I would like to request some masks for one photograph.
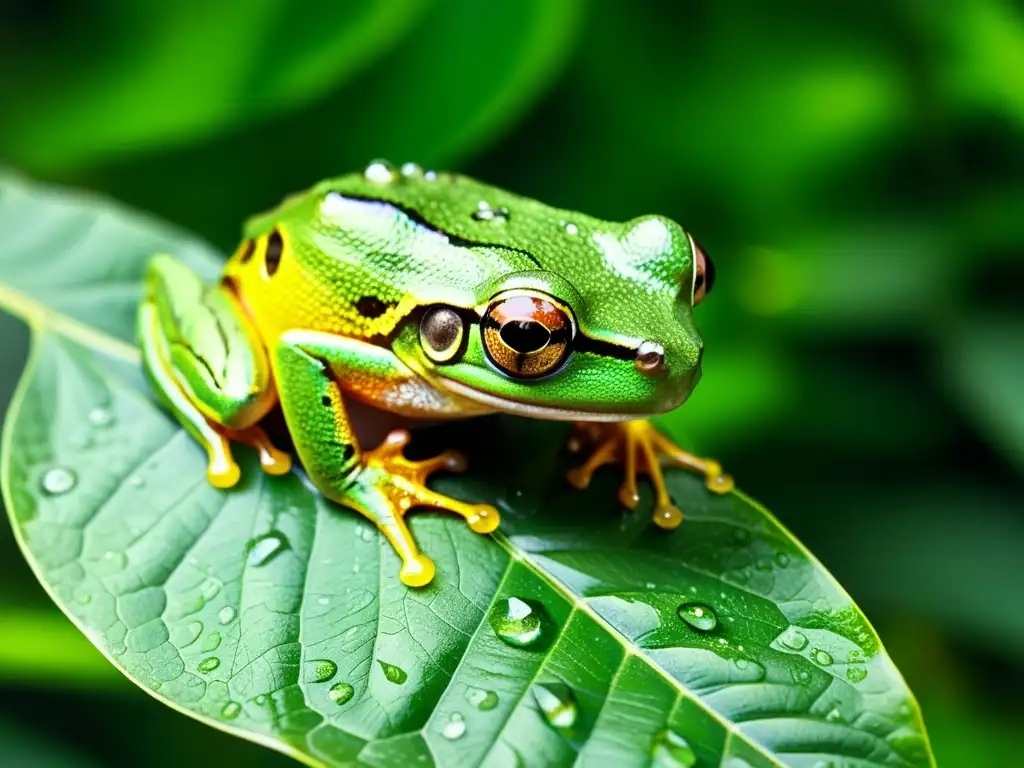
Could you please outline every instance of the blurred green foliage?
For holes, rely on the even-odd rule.
[[[895,0],[887,3],[735,0],[633,3],[617,0],[432,1],[144,3],[0,0],[0,161],[44,179],[101,190],[232,247],[242,218],[327,175],[348,172],[377,155],[462,171],[548,202],[616,220],[657,211],[695,231],[716,261],[720,281],[697,317],[706,340],[705,377],[691,401],[662,424],[693,447],[714,453],[819,556],[872,618],[923,706],[940,765],[1007,766],[1020,761],[1024,709],[1015,693],[1024,680],[1020,551],[1024,536],[1024,88],[1024,7],[1019,0]],[[0,561],[0,755],[35,755],[39,765],[107,765],[129,749],[147,764],[282,764],[284,759],[184,720],[122,681],[55,612],[18,556],[5,526]],[[0,400],[6,403],[24,358],[26,335],[14,320],[0,317]],[[835,499],[826,509],[805,499]]]

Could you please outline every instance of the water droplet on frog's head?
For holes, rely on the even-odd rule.
[[[230,701],[222,706],[221,713],[222,718],[229,720],[235,719],[241,713],[241,706],[238,702]]]
[[[64,467],[53,467],[45,472],[42,478],[42,489],[48,494],[53,496],[65,494],[73,489],[77,482],[77,475],[71,470]]]
[[[797,651],[803,650],[808,645],[808,640],[805,635],[794,627],[790,626],[782,633],[779,639],[780,643],[787,648]]]
[[[654,736],[652,755],[655,765],[662,766],[666,768],[692,768],[696,763],[696,754],[687,741],[680,735],[671,730],[665,729]]]
[[[329,688],[328,695],[331,701],[338,705],[342,705],[348,702],[354,696],[354,690],[353,686],[346,682],[339,682]]]
[[[229,624],[235,618],[236,612],[234,608],[230,606],[225,606],[218,612],[218,618],[221,624]]]
[[[364,177],[370,182],[385,184],[393,182],[397,177],[394,168],[385,160],[377,159],[368,164],[364,170]]]
[[[407,679],[407,672],[401,668],[378,659],[378,662],[386,679],[390,682],[399,685],[404,684]]]
[[[107,409],[102,407],[98,407],[91,410],[88,415],[88,419],[91,424],[96,427],[106,427],[112,425],[114,421],[113,413]]]
[[[573,236],[577,235],[579,230],[576,224],[571,223],[567,223],[564,228],[567,235]]]
[[[477,221],[491,221],[497,223],[503,223],[507,221],[510,215],[509,210],[505,207],[492,208],[486,201],[482,200],[478,202],[478,208],[471,214],[473,219]]]
[[[270,562],[288,547],[288,543],[282,534],[272,532],[249,540],[246,545],[247,562],[250,566],[257,567],[263,566]]]
[[[493,691],[477,688],[469,687],[465,694],[466,700],[473,706],[482,711],[489,711],[494,709],[499,703],[499,696]]]
[[[849,681],[853,683],[858,683],[863,681],[868,675],[868,671],[862,667],[856,667],[852,666],[847,668],[846,672],[846,676]]]
[[[303,666],[303,681],[307,683],[319,683],[326,682],[333,678],[337,672],[337,666],[331,659],[313,659],[305,662]]]
[[[197,667],[200,672],[207,674],[218,668],[220,664],[219,657],[211,656],[204,659],[198,663]]]
[[[830,666],[833,662],[833,657],[827,651],[820,649],[814,649],[811,654],[811,659],[820,666]]]
[[[422,175],[423,171],[422,167],[416,163],[412,162],[407,162],[401,165],[400,172],[403,177],[410,177]]]
[[[466,732],[466,724],[462,715],[458,713],[453,713],[448,721],[444,726],[442,730],[442,734],[446,739],[455,740],[461,738]]]
[[[687,624],[694,629],[701,632],[708,632],[714,630],[718,623],[716,614],[710,606],[702,603],[693,602],[681,604],[677,610],[678,616]]]
[[[495,602],[489,613],[489,622],[496,635],[507,644],[520,648],[537,648],[544,642],[547,628],[551,623],[540,603],[515,597],[509,597]]]
[[[578,711],[574,696],[567,685],[560,683],[549,684],[539,683],[533,686],[531,690],[535,700],[546,721],[557,730],[563,730],[571,728],[576,722]]]

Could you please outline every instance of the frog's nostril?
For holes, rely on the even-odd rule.
[[[635,361],[635,365],[638,371],[645,374],[651,374],[656,373],[664,368],[664,351],[663,347],[655,342],[645,341],[638,347]]]

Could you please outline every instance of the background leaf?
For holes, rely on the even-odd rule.
[[[398,557],[363,520],[326,502],[297,476],[262,477],[248,455],[242,487],[226,494],[206,484],[202,450],[150,402],[133,350],[36,303],[49,287],[27,278],[27,263],[3,261],[20,288],[5,305],[28,319],[35,333],[32,358],[4,426],[3,492],[20,542],[49,594],[115,665],[156,697],[198,718],[314,763],[391,765],[421,759],[486,761],[640,760],[682,738],[701,761],[740,757],[755,766],[844,758],[865,764],[931,765],[917,707],[868,623],[830,577],[772,517],[740,494],[710,498],[698,477],[670,473],[670,488],[689,520],[676,536],[655,530],[642,514],[622,516],[609,474],[583,495],[566,486],[563,425],[499,418],[424,435],[428,441],[476,443],[481,423],[498,434],[493,455],[479,458],[472,474],[441,484],[448,493],[497,503],[506,517],[501,536],[477,537],[449,516],[423,515],[412,522],[416,535],[438,564],[438,579],[426,590],[410,590],[397,581]],[[0,191],[0,216],[33,232],[55,196],[54,243],[90,218],[119,218],[120,212],[80,204],[79,218],[67,216],[70,200],[9,180]],[[510,599],[535,606],[542,625],[537,639],[510,645],[513,628],[495,618]],[[133,250],[97,252],[96,261],[116,257],[123,275],[148,256],[134,241]],[[32,244],[34,268],[48,271],[51,246]],[[198,261],[210,256],[197,243],[185,241]],[[90,311],[109,317],[95,298]]]

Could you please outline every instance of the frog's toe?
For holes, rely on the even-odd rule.
[[[241,473],[238,465],[233,458],[228,441],[219,435],[215,436],[220,439],[211,442],[208,446],[208,456],[207,479],[212,486],[219,489],[228,489],[233,487],[239,482]]]
[[[412,587],[421,587],[427,585],[433,580],[435,573],[435,565],[429,557],[421,554],[416,554],[404,560],[398,576],[403,584]]]
[[[717,462],[713,462],[709,460],[706,475],[706,487],[715,494],[725,494],[730,492],[735,488],[735,483],[732,476],[723,472],[721,467]]]
[[[683,522],[683,517],[682,513],[677,507],[670,503],[657,504],[653,514],[652,519],[655,524],[663,529],[670,530],[677,528]]]

